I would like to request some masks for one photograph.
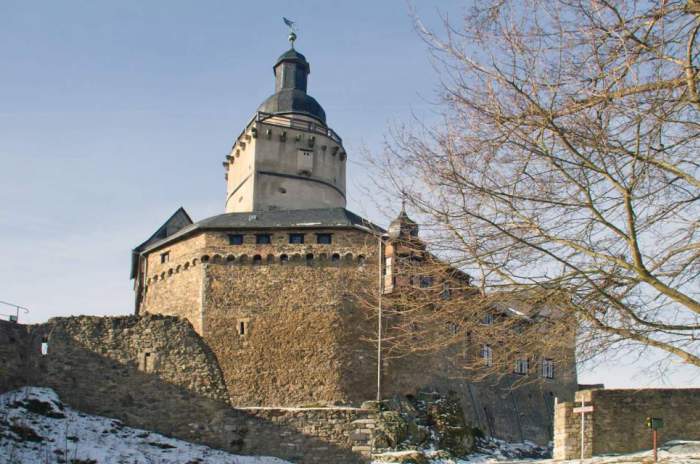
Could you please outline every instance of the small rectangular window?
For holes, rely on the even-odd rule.
[[[331,244],[332,242],[332,238],[331,234],[325,233],[320,233],[318,234],[317,235],[317,243],[320,244]]]
[[[289,243],[292,244],[303,244],[304,242],[304,234],[298,233],[293,233],[289,234]]]
[[[165,263],[169,262],[170,252],[165,252],[160,254],[160,260],[162,264]]]
[[[248,330],[248,322],[243,320],[238,322],[238,332],[240,336],[244,336],[247,334]]]
[[[433,278],[430,276],[421,276],[420,279],[420,287],[423,288],[428,288],[432,286],[433,282]]]
[[[271,242],[271,235],[269,234],[257,234],[256,237],[256,244],[270,244]]]
[[[443,282],[443,289],[441,293],[441,298],[444,299],[449,299],[451,296],[451,290],[448,282]]]
[[[230,246],[231,245],[242,245],[243,243],[243,235],[239,234],[229,234],[228,237]]]
[[[514,372],[517,374],[522,375],[526,375],[528,372],[528,359],[524,359],[520,358],[522,359],[517,359],[515,362],[515,367]]]
[[[486,325],[490,325],[493,324],[494,320],[493,318],[493,314],[489,313],[488,313],[484,315],[482,319],[482,324]]]
[[[488,345],[482,345],[480,352],[480,356],[482,360],[486,366],[492,366],[493,362],[493,355],[492,348]]]
[[[544,378],[553,379],[554,377],[554,364],[553,360],[549,359],[544,359],[542,362],[542,377]]]

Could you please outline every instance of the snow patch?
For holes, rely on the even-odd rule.
[[[171,438],[144,430],[126,427],[118,420],[80,413],[63,404],[57,394],[50,388],[26,387],[0,395],[0,462],[9,464],[78,461],[86,463],[113,464],[181,463],[196,464],[284,464],[289,462],[273,457],[239,456],[215,449]]]

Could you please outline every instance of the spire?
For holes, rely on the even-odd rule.
[[[417,238],[419,230],[418,224],[407,215],[405,208],[406,200],[405,196],[403,196],[401,210],[397,218],[390,223],[388,231],[390,237],[394,239],[405,239]]]

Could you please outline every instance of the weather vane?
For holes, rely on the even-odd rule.
[[[291,47],[294,48],[294,43],[297,37],[296,32],[295,22],[288,19],[289,18],[283,17],[283,20],[285,24],[289,27],[289,34],[288,39],[291,44]]]

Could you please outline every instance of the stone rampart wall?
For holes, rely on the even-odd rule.
[[[581,414],[574,412],[574,408],[580,408],[582,400],[584,405],[593,407],[593,412],[587,413],[584,428],[584,456],[612,453],[627,453],[651,448],[651,431],[645,427],[645,417],[656,417],[664,419],[664,427],[659,430],[659,443],[677,439],[700,440],[700,389],[678,389],[608,390],[600,389],[579,391],[574,404],[568,403],[558,405],[555,420],[555,441],[554,458],[559,459],[575,459],[580,457],[581,449]]]
[[[0,351],[3,361],[0,365],[0,392],[26,385],[48,386],[54,389],[67,404],[85,412],[119,419],[129,426],[142,428],[237,453],[271,455],[302,463],[333,462],[343,464],[366,462],[371,437],[367,432],[367,421],[372,422],[373,413],[362,409],[274,409],[240,410],[230,407],[224,381],[215,356],[186,320],[158,315],[146,315],[139,317],[87,317],[55,318],[44,324],[29,326],[0,322]],[[48,341],[48,355],[41,355],[41,340]]]

